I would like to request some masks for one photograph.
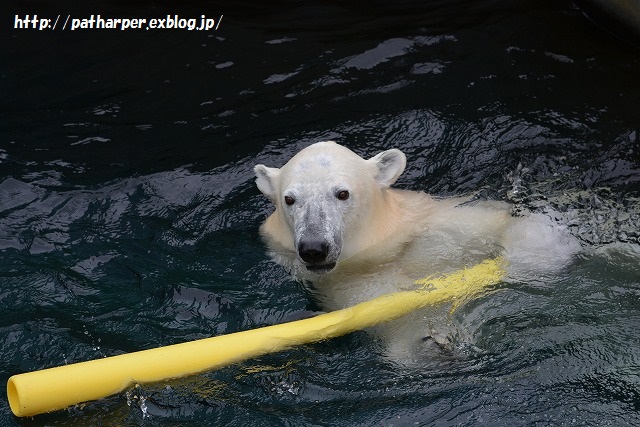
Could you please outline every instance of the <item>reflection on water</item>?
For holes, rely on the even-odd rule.
[[[306,316],[317,309],[310,295],[267,258],[256,229],[271,209],[253,185],[253,164],[281,165],[302,147],[322,139],[336,139],[366,158],[393,146],[406,152],[409,165],[398,186],[444,195],[478,192],[483,197],[512,201],[515,213],[551,213],[581,239],[587,251],[560,277],[533,277],[467,304],[454,316],[480,349],[462,358],[439,352],[419,370],[400,369],[383,361],[376,342],[365,332],[265,357],[192,378],[138,387],[103,401],[30,420],[12,419],[5,401],[2,424],[58,425],[177,424],[238,425],[488,424],[493,425],[634,425],[640,423],[639,271],[640,183],[637,111],[640,58],[636,50],[602,34],[570,6],[496,2],[472,6],[460,1],[402,5],[393,13],[381,4],[362,11],[346,6],[300,4],[277,16],[263,8],[225,12],[224,29],[213,34],[170,32],[111,34],[13,34],[6,50],[14,55],[2,77],[10,88],[6,96],[0,146],[0,292],[3,380],[15,373],[263,326]]]

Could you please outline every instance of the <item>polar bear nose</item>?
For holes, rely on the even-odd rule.
[[[317,264],[321,263],[326,260],[329,250],[329,246],[325,242],[319,241],[313,240],[315,241],[305,241],[301,242],[298,246],[298,253],[301,259],[305,262],[311,264]]]

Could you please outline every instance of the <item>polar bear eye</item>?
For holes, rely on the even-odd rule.
[[[294,204],[295,203],[295,199],[293,197],[289,196],[285,196],[284,199],[286,205],[290,206]]]
[[[338,199],[343,201],[348,199],[349,197],[349,193],[347,190],[343,190],[339,192],[338,192],[336,196]]]

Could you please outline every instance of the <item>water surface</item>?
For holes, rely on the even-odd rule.
[[[79,7],[77,13],[121,16],[226,15],[218,31],[52,32],[4,30],[0,135],[0,283],[1,379],[23,372],[253,328],[303,317],[318,309],[311,294],[267,258],[256,229],[272,208],[254,186],[252,167],[258,162],[278,167],[306,144],[332,138],[366,157],[393,146],[406,152],[409,166],[396,185],[444,196],[479,192],[483,197],[512,201],[515,212],[551,212],[580,238],[587,249],[564,274],[505,284],[500,291],[467,304],[454,315],[480,349],[460,358],[441,353],[419,370],[400,369],[381,357],[379,345],[364,332],[271,355],[187,379],[139,387],[95,403],[29,419],[13,418],[3,400],[2,425],[576,425],[640,425],[639,131],[640,52],[592,23],[574,5],[552,2],[435,2],[361,6],[316,2],[292,2],[281,9],[248,3],[228,5],[185,3],[179,11],[160,5],[127,7],[115,1]],[[9,13],[68,14],[52,5],[22,3]]]

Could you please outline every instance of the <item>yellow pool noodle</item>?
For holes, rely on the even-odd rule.
[[[502,260],[497,259],[485,261],[475,266],[441,277],[423,279],[415,282],[429,289],[414,291],[405,291],[384,295],[348,308],[297,321],[162,347],[15,375],[8,379],[7,394],[12,413],[20,417],[30,416],[62,409],[80,403],[99,399],[122,391],[136,384],[150,383],[192,375],[215,369],[253,357],[286,349],[296,345],[315,342],[345,334],[398,318],[418,308],[451,300],[455,306],[483,292],[487,286],[499,282],[503,276]]]

